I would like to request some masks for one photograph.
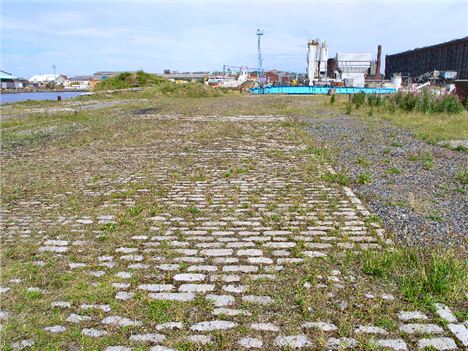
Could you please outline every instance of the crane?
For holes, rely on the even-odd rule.
[[[263,30],[257,29],[256,36],[257,34],[258,40],[258,53],[257,57],[258,63],[258,80],[262,85],[263,77],[263,73],[262,64],[263,62],[261,54],[261,36],[265,35],[264,34]]]

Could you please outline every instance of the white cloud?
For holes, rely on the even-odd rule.
[[[189,70],[221,69],[223,64],[256,66],[256,28],[265,30],[262,45],[265,67],[304,72],[308,38],[319,38],[328,42],[331,56],[338,51],[368,51],[374,53],[378,44],[383,44],[384,54],[396,52],[466,36],[468,31],[468,6],[467,2],[449,3],[404,3],[334,2],[330,3],[272,2],[187,2],[183,3],[110,1],[99,0],[74,2],[8,1],[3,3],[2,37],[3,68],[18,75],[28,75],[49,71],[53,62],[66,73],[91,73],[97,70],[143,69],[157,73],[166,68]],[[432,29],[437,22],[437,31]]]

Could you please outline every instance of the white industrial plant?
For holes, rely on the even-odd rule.
[[[327,79],[327,71],[328,49],[327,43],[325,42],[320,43],[319,38],[314,40],[309,40],[308,44],[307,65],[307,73],[309,81],[309,85],[314,85],[314,81],[318,80],[322,81]]]
[[[371,53],[336,53],[336,61],[339,74],[341,80],[344,84],[346,86],[364,87],[365,81],[365,75],[369,70],[371,66],[372,57]]]
[[[307,67],[306,71],[308,78],[309,86],[318,85],[323,85],[324,82],[342,82],[344,86],[364,87],[365,81],[365,74],[368,73],[371,66],[372,58],[371,53],[337,53],[335,59],[331,59],[336,63],[332,69],[337,69],[330,74],[327,74],[328,54],[328,47],[326,41],[322,42],[318,39],[308,40]]]

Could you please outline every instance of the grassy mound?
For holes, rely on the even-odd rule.
[[[135,72],[124,72],[118,75],[99,82],[96,86],[94,90],[98,91],[103,90],[123,89],[128,88],[139,87],[156,86],[166,81],[163,77],[141,71]]]
[[[149,93],[157,95],[159,94],[171,97],[185,97],[194,98],[219,96],[223,94],[219,89],[215,89],[200,83],[176,83],[154,74],[150,74],[143,71],[138,71],[136,72],[125,72],[118,75],[99,82],[94,89],[96,91],[115,90],[133,88],[135,87],[148,88]]]

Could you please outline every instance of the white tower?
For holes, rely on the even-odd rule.
[[[318,66],[317,58],[317,54],[319,51],[319,40],[317,39],[315,40],[309,40],[308,44],[307,65],[307,74],[309,82],[309,85],[313,85],[313,81],[316,77],[316,74]]]
[[[313,80],[319,80],[326,79],[327,68],[328,52],[328,47],[325,41],[321,45],[319,38],[314,40],[309,40],[308,44],[307,65],[307,74],[309,81],[309,85],[313,85]]]

